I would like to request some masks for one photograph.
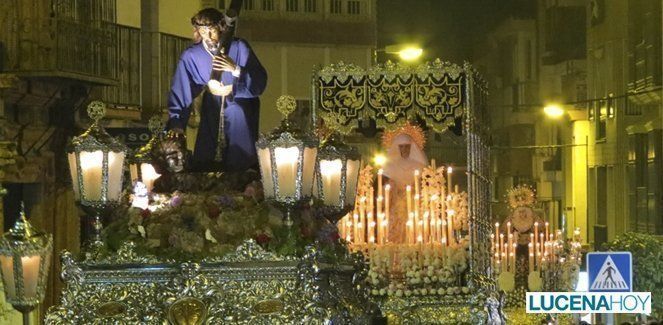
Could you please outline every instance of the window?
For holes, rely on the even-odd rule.
[[[254,1],[256,0],[245,0],[243,4],[243,9],[246,10],[254,10],[255,8]]]
[[[359,15],[360,13],[360,1],[354,0],[349,0],[347,3],[347,13],[351,15]]]
[[[330,13],[334,14],[338,14],[342,13],[342,7],[341,9],[342,3],[342,1],[340,0],[330,0]]]
[[[312,13],[316,12],[316,4],[317,0],[304,0],[304,11],[308,13]]]
[[[599,141],[605,140],[606,136],[607,121],[608,111],[608,104],[607,100],[603,99],[595,102],[596,105],[598,105],[596,112],[598,112],[598,116],[596,119],[596,140]]]
[[[262,0],[262,10],[265,11],[273,11],[274,9],[274,0]]]
[[[298,0],[287,0],[286,3],[286,11],[291,12],[297,12],[298,10]]]

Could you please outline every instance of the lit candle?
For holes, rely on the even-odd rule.
[[[340,197],[339,193],[341,189],[341,180],[342,162],[339,158],[335,160],[320,160],[320,173],[322,181],[322,192],[324,195],[324,203],[326,204],[335,206],[340,204]]]
[[[297,177],[297,173],[299,153],[299,149],[297,147],[279,148],[274,149],[275,158],[277,167],[277,173],[279,186],[280,196],[284,197],[289,196],[294,196],[296,190],[295,186]]]
[[[418,193],[415,193],[414,198],[414,214],[415,230],[415,234],[417,238],[419,238],[423,236],[422,231],[421,233],[422,224],[421,217],[422,217],[419,212],[420,198]]]
[[[406,195],[407,205],[407,209],[408,217],[412,211],[411,191],[411,186],[407,184],[406,189]]]
[[[80,165],[82,172],[82,180],[85,191],[85,197],[89,200],[100,200],[101,198],[102,169],[103,159],[103,151],[86,152],[84,151],[80,153]],[[110,153],[109,158],[110,160]]]
[[[545,222],[545,237],[544,237],[547,242],[549,239],[549,222]]]
[[[143,163],[140,165],[141,171],[142,182],[146,185],[148,191],[150,192],[152,191],[155,180],[159,178],[161,175],[157,173],[152,164],[147,163]]]
[[[509,230],[509,234],[507,234],[507,239],[508,243],[506,247],[507,251],[507,256],[509,259],[507,265],[507,270],[509,270],[513,272],[513,264],[511,260],[513,256],[513,235]]]
[[[367,218],[368,232],[367,231],[368,237],[368,242],[372,244],[375,243],[375,238],[374,231],[376,223],[375,222],[373,218],[373,213],[369,211],[367,214]]]
[[[29,256],[21,257],[21,262],[23,273],[23,284],[24,296],[27,298],[36,298],[37,292],[36,293],[39,276],[39,270],[41,258],[38,254],[33,256]],[[12,256],[0,256],[0,264],[2,268],[2,275],[4,280],[6,295],[9,297],[15,297],[17,284],[14,281],[14,261]]]
[[[501,233],[499,235],[499,249],[501,258],[500,258],[502,265],[503,268],[504,266],[504,259],[505,255],[504,250],[504,235],[505,234]]]
[[[447,219],[448,237],[449,244],[451,245],[455,244],[455,239],[453,227],[453,217],[455,213],[455,211],[451,209],[447,211]]]
[[[452,174],[453,170],[451,166],[450,165],[447,169],[447,179],[448,185],[447,187],[450,194],[453,188],[452,185]]]
[[[544,234],[542,233],[540,233],[539,236],[539,245],[540,249],[539,253],[542,260],[543,262],[544,252],[544,237],[543,239]]]
[[[494,234],[491,233],[490,235],[491,243],[491,266],[493,269],[494,271],[495,265],[495,257],[496,247],[495,243],[496,239]]]
[[[358,226],[359,220],[359,216],[356,212],[355,214],[354,212],[353,217],[353,240],[354,238],[353,242],[358,244],[359,242],[359,230]]]
[[[528,243],[528,251],[529,261],[528,259],[529,265],[529,272],[533,272],[534,270],[534,256],[533,249],[533,245],[530,241],[530,243]]]
[[[408,215],[407,227],[406,240],[408,244],[412,244],[414,240],[413,235],[414,237],[413,230],[413,222],[414,224],[413,218],[413,214],[411,211]]]
[[[537,263],[540,259],[540,255],[538,249],[539,248],[538,243],[539,236],[538,235],[538,222],[535,222],[534,225],[534,231],[533,240],[535,252],[535,256]]]
[[[390,210],[390,184],[385,185],[385,240],[389,242],[389,230]]]

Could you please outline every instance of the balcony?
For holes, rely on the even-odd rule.
[[[85,20],[79,18],[95,5],[105,8],[109,1],[100,0],[87,3],[60,0],[55,2],[47,1],[3,1],[0,5],[0,71],[21,77],[42,78],[56,78],[83,81],[95,84],[111,85],[117,83],[117,28],[113,21],[108,21],[99,17],[92,21],[93,15],[85,16]]]

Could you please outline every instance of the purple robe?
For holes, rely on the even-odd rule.
[[[233,84],[232,95],[226,97],[224,116],[225,120],[224,126],[226,142],[226,147],[223,154],[223,165],[225,171],[242,171],[257,164],[257,156],[255,146],[259,129],[259,108],[260,104],[258,96],[262,94],[266,86],[267,73],[246,41],[235,37],[229,48],[228,55],[241,69],[239,77],[234,77],[231,72],[223,71],[221,80],[224,85]],[[188,48],[182,53],[174,76],[168,100],[169,114],[168,129],[177,128],[185,129],[190,113],[190,107],[193,101],[206,87],[212,73],[212,57],[201,42]],[[206,90],[203,95],[198,133],[191,163],[194,169],[208,169],[214,162],[216,151],[221,97],[213,95]]]

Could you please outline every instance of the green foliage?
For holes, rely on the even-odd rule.
[[[613,251],[630,251],[633,257],[634,273],[634,285],[635,291],[648,292],[652,292],[652,315],[658,319],[663,319],[663,239],[652,235],[632,232],[628,232],[618,236],[611,242],[604,244],[603,249]]]

